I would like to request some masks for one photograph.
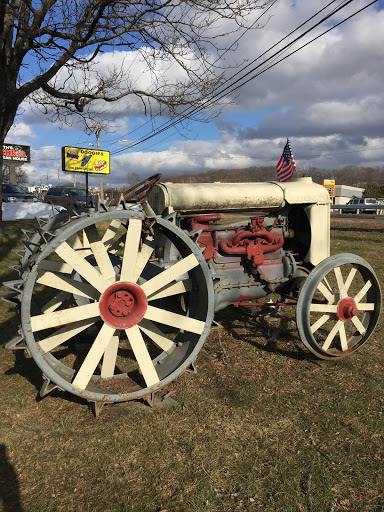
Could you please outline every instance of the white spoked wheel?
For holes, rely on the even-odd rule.
[[[361,258],[352,254],[339,254],[327,258],[312,270],[301,289],[298,300],[297,309],[297,325],[303,344],[318,357],[324,359],[333,359],[347,356],[359,349],[368,339],[372,333],[378,321],[381,307],[381,292],[378,280],[371,266]]]
[[[78,219],[62,228],[49,243],[42,247],[31,268],[25,275],[21,306],[22,326],[28,348],[46,379],[62,389],[93,402],[117,402],[141,398],[161,388],[185,371],[195,359],[209,331],[213,315],[213,289],[208,267],[199,249],[186,234],[171,222],[160,218],[146,219],[144,213],[130,210],[116,210],[105,213],[97,213]],[[164,262],[164,252],[173,256]]]

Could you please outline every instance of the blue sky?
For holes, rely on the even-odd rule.
[[[112,156],[111,161],[111,174],[105,181],[117,185],[126,183],[128,173],[136,173],[143,178],[158,172],[168,174],[226,168],[239,168],[262,165],[276,165],[288,135],[298,168],[305,170],[312,166],[323,168],[338,168],[348,165],[365,165],[384,166],[384,94],[384,0],[380,1],[357,16],[250,82],[236,92],[234,96],[229,95],[220,115],[208,123],[189,122],[186,127],[173,128],[135,147]],[[8,142],[31,145],[32,151],[32,163],[24,166],[30,177],[30,183],[38,183],[48,175],[50,182],[56,183],[58,170],[61,166],[60,149],[63,145],[86,147],[95,143],[95,136],[85,134],[79,126],[67,127],[52,123],[27,103],[20,111],[17,122],[8,137]],[[242,37],[236,52],[231,58],[252,60],[326,4],[323,0],[310,1],[302,0],[295,1],[279,0],[271,10],[271,17],[263,29],[247,33]],[[139,110],[139,104],[130,98],[115,105],[107,105],[105,118],[110,123],[109,132],[103,129],[100,136],[101,148],[114,152],[128,145],[123,139],[131,142],[151,131],[152,126]],[[369,0],[355,0],[332,22],[336,22],[367,4]],[[136,65],[129,68],[131,73],[140,73],[133,53],[127,57]],[[120,55],[100,56],[100,67],[104,58],[119,60]],[[320,28],[308,35],[305,41],[325,30]],[[159,126],[166,120],[159,118],[154,121]],[[172,68],[169,72],[170,80],[176,70]],[[144,80],[143,75],[138,75],[136,80]]]

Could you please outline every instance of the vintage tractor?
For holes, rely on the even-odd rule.
[[[65,211],[40,222],[35,232],[25,234],[28,238],[18,266],[19,279],[5,283],[11,291],[4,298],[20,307],[21,324],[18,336],[7,344],[8,350],[24,349],[31,355],[43,373],[42,397],[56,388],[81,397],[94,404],[96,413],[107,403],[143,399],[151,403],[155,393],[191,367],[209,333],[214,313],[230,305],[271,310],[294,304],[299,334],[304,345],[317,356],[324,359],[336,359],[353,353],[367,341],[378,322],[381,304],[380,286],[371,266],[358,256],[351,254],[330,255],[330,217],[328,192],[309,178],[301,178],[290,182],[185,184],[160,183],[160,174],[136,185],[117,200],[82,210]],[[225,223],[229,213],[232,217],[241,214],[235,223]]]

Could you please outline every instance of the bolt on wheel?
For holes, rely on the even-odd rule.
[[[116,402],[140,398],[166,385],[186,370],[196,358],[209,331],[213,315],[213,290],[208,268],[201,252],[185,233],[169,221],[158,218],[149,221],[142,212],[115,210],[110,212],[93,214],[77,220],[63,227],[35,258],[32,268],[26,272],[21,306],[23,331],[29,351],[47,379],[62,389],[95,402]],[[164,246],[172,248],[173,260],[163,263]]]
[[[313,269],[307,278],[300,292],[297,307],[297,324],[300,336],[305,346],[317,356],[323,359],[333,359],[347,356],[359,349],[368,339],[372,333],[378,321],[381,307],[381,292],[378,280],[371,266],[361,258],[355,255],[346,253],[332,256],[326,259]]]

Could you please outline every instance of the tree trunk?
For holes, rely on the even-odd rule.
[[[4,88],[0,87],[0,146],[1,150],[0,159],[0,184],[2,189],[3,177],[3,146],[7,135],[15,119],[18,105],[17,99],[6,94]],[[2,203],[2,195],[0,201],[0,233],[3,233],[3,226]]]

